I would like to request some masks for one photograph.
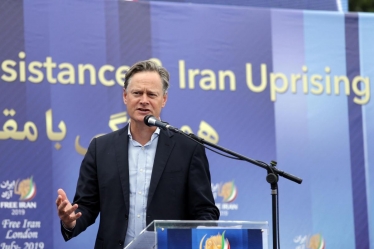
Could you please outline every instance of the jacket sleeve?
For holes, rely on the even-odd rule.
[[[189,169],[188,184],[189,208],[190,212],[190,216],[197,220],[218,220],[220,215],[218,208],[216,207],[211,188],[211,179],[208,160],[207,159],[204,146],[197,145],[193,153],[191,160]]]
[[[78,235],[86,229],[86,228],[94,223],[100,211],[100,200],[98,182],[97,174],[96,155],[96,138],[91,141],[88,150],[81,164],[79,176],[77,184],[75,196],[72,204],[78,204],[78,208],[75,212],[81,212],[82,216],[77,219],[76,226],[70,231],[65,228],[61,225],[61,231],[63,236],[66,241]]]

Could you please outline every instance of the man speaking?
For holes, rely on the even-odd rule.
[[[150,127],[145,124],[144,117],[150,114],[159,119],[162,109],[166,104],[168,96],[169,74],[164,68],[151,61],[141,61],[132,66],[126,74],[123,97],[130,120],[127,126],[119,130],[92,140],[81,165],[75,196],[72,204],[63,190],[59,188],[56,202],[58,215],[61,220],[61,231],[64,239],[68,240],[78,235],[94,222],[100,212],[100,222],[95,244],[95,248],[122,248],[132,240],[150,223],[154,220],[219,220],[219,211],[215,205],[211,187],[209,166],[204,147],[187,138],[181,134],[158,128],[154,126]]]

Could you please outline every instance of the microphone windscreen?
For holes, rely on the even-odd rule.
[[[144,122],[147,126],[151,126],[153,125],[148,122],[148,120],[154,116],[152,115],[146,115],[144,118]]]

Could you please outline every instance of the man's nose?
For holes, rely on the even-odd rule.
[[[141,98],[141,102],[142,104],[146,104],[150,102],[149,101],[148,97],[146,93],[142,94]]]

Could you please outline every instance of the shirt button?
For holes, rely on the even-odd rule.
[[[138,218],[140,218],[140,215],[137,215]]]
[[[143,172],[143,169],[140,169],[140,172]]]
[[[137,193],[140,195],[143,193],[140,191]]]

